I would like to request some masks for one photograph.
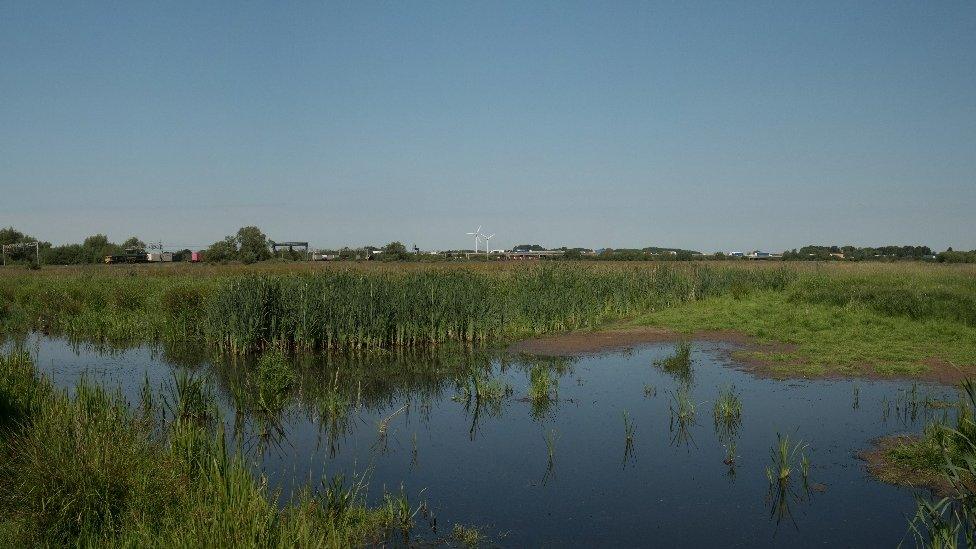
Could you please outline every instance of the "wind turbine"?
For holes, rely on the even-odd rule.
[[[474,236],[475,246],[474,250],[475,254],[478,252],[478,246],[481,236],[482,238],[481,230],[482,226],[480,224],[476,231],[474,232],[465,233],[469,236]]]
[[[489,240],[496,235],[493,233],[490,235],[482,235],[483,240],[484,239],[486,246],[485,250],[486,252],[486,257],[488,256],[490,252],[489,245]]]

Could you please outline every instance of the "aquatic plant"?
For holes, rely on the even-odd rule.
[[[670,393],[669,410],[673,421],[690,422],[694,421],[696,413],[696,408],[695,404],[691,399],[689,391],[686,387],[682,386]]]
[[[164,393],[162,397],[163,411],[177,422],[190,422],[202,425],[207,425],[215,419],[217,413],[212,383],[210,379],[202,375],[190,373],[184,370],[177,370],[172,378],[164,387]]]
[[[859,408],[859,387],[857,383],[853,383],[853,395],[852,406],[855,410]]]
[[[777,443],[773,447],[771,451],[771,456],[772,466],[767,466],[766,473],[770,483],[787,484],[792,474],[797,459],[801,457],[806,446],[802,441],[792,444],[789,435],[783,435],[777,432]]]
[[[485,542],[484,536],[478,528],[463,525],[459,524],[455,524],[451,534],[451,538],[458,543],[466,547],[477,547]]]
[[[655,386],[651,384],[644,384],[643,389],[643,393],[646,398],[653,397],[657,395],[657,390]]]
[[[713,411],[714,421],[716,425],[720,424],[725,425],[728,431],[734,431],[734,428],[741,422],[742,410],[742,405],[734,386],[728,386],[721,389],[718,397],[715,402]]]
[[[923,454],[927,456],[918,466],[936,469],[940,477],[950,488],[947,496],[937,500],[920,496],[916,496],[917,512],[908,525],[918,546],[939,547],[976,546],[976,493],[973,488],[976,477],[976,422],[973,412],[976,407],[976,383],[967,378],[961,385],[961,393],[957,407],[957,415],[955,429],[936,420],[928,425],[922,439],[908,448],[906,453],[913,458]]]
[[[792,444],[789,436],[777,433],[777,442],[772,448],[770,454],[772,464],[767,466],[765,470],[769,485],[767,496],[767,501],[770,505],[770,518],[775,519],[777,527],[784,518],[788,518],[796,524],[792,517],[791,508],[792,503],[803,500],[805,496],[809,494],[809,485],[808,480],[810,463],[805,454],[806,445],[801,441]],[[798,464],[803,483],[801,492],[793,485],[794,471]]]
[[[690,427],[695,424],[696,412],[696,408],[695,404],[691,399],[688,389],[686,385],[681,385],[677,390],[670,393],[670,400],[669,404],[670,420],[669,428],[672,434],[671,444],[687,444],[693,441],[691,436]]]

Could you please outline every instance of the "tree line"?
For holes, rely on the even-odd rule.
[[[65,265],[102,263],[105,257],[124,253],[126,249],[146,249],[146,243],[134,236],[120,243],[112,243],[105,234],[90,235],[80,243],[54,246],[49,242],[39,240],[12,227],[0,228],[0,245],[37,243],[39,257],[35,258],[34,247],[28,246],[7,249],[4,255],[7,264],[32,264],[38,259],[41,264]],[[784,252],[782,260],[847,261],[888,261],[925,260],[946,263],[976,263],[976,251],[956,251],[951,248],[937,253],[927,246],[886,246],[870,247],[810,245]],[[201,250],[203,260],[209,262],[239,262],[247,264],[277,258],[296,260],[307,259],[304,253],[295,251],[283,251],[274,256],[271,249],[271,242],[259,227],[246,226]],[[595,252],[591,249],[562,247],[553,249],[564,252],[563,259],[570,260],[654,261],[725,260],[733,257],[720,253],[705,255],[692,250],[652,247],[637,249],[602,249]],[[347,247],[319,252],[340,260],[431,261],[465,257],[484,258],[484,255],[469,255],[472,250],[458,250],[441,255],[421,254],[417,248],[410,250],[403,243],[395,241],[380,247],[369,245],[356,248]],[[513,248],[517,251],[542,251],[547,249],[538,244],[521,244]],[[189,261],[192,250],[184,249],[174,253],[173,261]]]

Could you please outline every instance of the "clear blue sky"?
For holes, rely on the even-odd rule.
[[[167,2],[66,3],[5,1],[0,4],[0,221],[55,243],[77,241],[97,231],[119,241],[132,234],[176,245],[203,246],[247,224],[257,224],[274,240],[307,240],[323,246],[401,241],[431,249],[471,246],[464,234],[481,224],[498,235],[491,245],[676,246],[706,250],[787,249],[810,243],[909,243],[976,249],[976,2],[590,2],[391,2],[387,3]]]

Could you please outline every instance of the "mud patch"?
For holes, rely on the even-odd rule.
[[[780,342],[765,342],[734,330],[701,331],[685,333],[659,327],[627,327],[592,331],[579,331],[527,339],[513,344],[508,348],[509,352],[552,357],[571,357],[629,350],[641,345],[689,340],[727,343],[729,347],[726,351],[740,369],[760,377],[778,379],[841,379],[860,378],[878,380],[906,379],[952,385],[974,375],[971,368],[965,370],[947,361],[931,358],[923,362],[924,370],[914,374],[882,374],[870,363],[834,367],[810,365],[803,357],[796,355],[797,345]]]

